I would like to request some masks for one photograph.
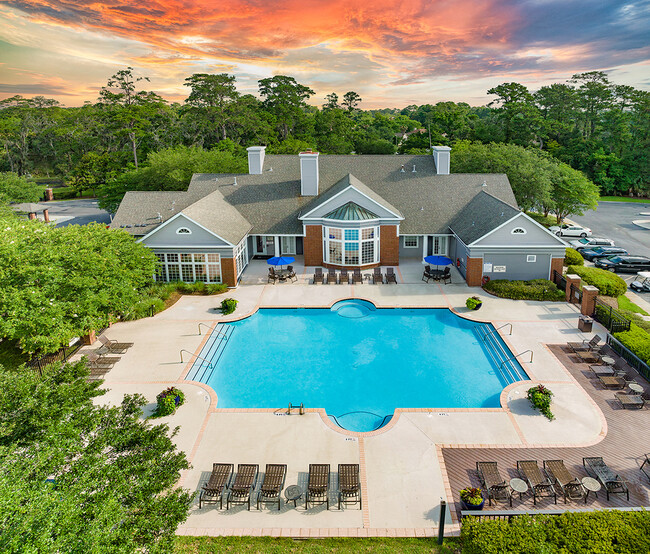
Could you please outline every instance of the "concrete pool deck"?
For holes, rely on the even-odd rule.
[[[262,473],[266,463],[288,463],[286,485],[305,484],[309,463],[331,464],[331,509],[285,506],[278,513],[271,505],[249,512],[242,505],[221,512],[213,503],[198,509],[198,494],[186,523],[179,528],[178,534],[214,535],[335,536],[431,536],[436,534],[441,500],[454,501],[441,449],[465,447],[482,448],[562,447],[595,445],[605,437],[608,425],[600,408],[546,346],[591,338],[577,330],[578,309],[571,304],[502,300],[465,285],[454,271],[455,284],[445,285],[421,282],[422,265],[400,266],[399,285],[312,285],[301,266],[299,283],[263,284],[266,266],[254,260],[237,290],[213,297],[184,296],[172,307],[152,318],[116,324],[105,333],[112,339],[136,343],[106,376],[104,387],[110,390],[96,401],[118,404],[126,393],[141,393],[150,401],[146,411],[153,410],[156,394],[170,385],[180,386],[186,392],[187,403],[174,415],[156,421],[181,428],[173,440],[187,455],[193,467],[181,477],[181,486],[197,492],[208,477],[213,462],[258,463]],[[501,408],[467,410],[455,409],[399,410],[390,425],[372,433],[358,434],[338,430],[320,411],[309,411],[304,415],[286,415],[286,405],[275,411],[219,410],[218,393],[201,384],[182,380],[189,369],[191,353],[197,353],[209,329],[200,323],[213,327],[216,322],[238,319],[263,306],[329,306],[339,300],[352,297],[367,299],[378,306],[449,307],[465,318],[491,322],[497,327],[511,322],[512,335],[502,328],[502,336],[514,353],[532,350],[533,362],[523,356],[522,365],[533,381],[547,384],[555,393],[553,408],[557,418],[553,423],[531,410],[524,394],[531,382],[516,383],[504,389]],[[352,507],[336,510],[336,472],[338,463],[360,463],[362,476],[363,510]],[[236,313],[222,318],[217,307],[224,296],[240,300]],[[471,295],[481,296],[484,305],[479,312],[468,312],[464,301]],[[597,325],[594,331],[604,337],[604,330]]]

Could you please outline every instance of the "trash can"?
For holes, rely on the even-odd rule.
[[[593,321],[594,320],[590,317],[586,316],[580,316],[579,318],[578,325],[578,329],[583,332],[588,333],[592,331]]]

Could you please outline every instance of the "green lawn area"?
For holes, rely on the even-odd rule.
[[[461,551],[459,539],[455,538],[445,539],[445,543],[442,547],[438,547],[436,539],[396,538],[337,538],[298,540],[286,538],[258,537],[196,537],[178,536],[176,540],[174,553],[181,554],[238,553],[283,554],[287,553],[306,554],[334,553],[339,554],[374,553],[388,554],[397,553],[414,554],[429,553],[456,554]]]
[[[556,217],[551,215],[547,216],[534,212],[525,212],[527,215],[542,225],[546,227],[551,227],[549,226],[557,225],[557,221]]]
[[[619,309],[628,311],[636,313],[647,316],[650,314],[643,309],[628,299],[626,296],[623,295],[618,297],[618,305]]]
[[[624,202],[639,203],[643,203],[650,204],[650,199],[646,198],[636,198],[613,196],[601,196],[599,201],[604,202]]]

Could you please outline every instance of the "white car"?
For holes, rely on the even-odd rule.
[[[592,248],[596,246],[615,246],[615,242],[611,239],[596,237],[588,237],[575,240],[571,240],[569,244],[575,249],[579,251],[582,249]]]
[[[592,235],[592,231],[590,229],[573,224],[564,224],[560,226],[553,226],[549,228],[550,231],[555,233],[558,236],[572,236],[584,238]]]

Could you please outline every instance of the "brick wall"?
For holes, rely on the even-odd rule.
[[[236,280],[236,259],[232,258],[221,258],[221,268],[222,282],[230,287],[234,287],[237,285]]]
[[[466,261],[466,282],[468,286],[481,286],[482,282],[483,273],[482,272],[482,264],[483,262],[482,258],[472,258],[468,257]]]
[[[382,225],[380,228],[380,264],[386,266],[394,266],[399,265],[399,238],[397,234],[397,226],[393,225]]]
[[[306,225],[306,235],[303,240],[304,262],[305,266],[321,266],[323,262],[322,230],[322,226],[318,225]]]
[[[552,258],[551,261],[551,265],[549,279],[553,281],[553,272],[554,270],[558,272],[558,274],[562,275],[563,269],[564,258]]]

